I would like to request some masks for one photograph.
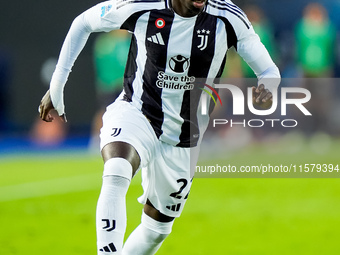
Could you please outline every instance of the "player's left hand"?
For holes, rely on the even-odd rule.
[[[271,92],[267,89],[265,87],[263,84],[261,84],[256,88],[257,87],[252,87],[252,94],[253,104],[260,107],[264,109],[269,109],[272,105],[273,101],[272,97],[273,97]]]
[[[52,103],[50,95],[50,92],[49,89],[43,97],[39,106],[39,110],[40,116],[41,119],[47,122],[51,122],[55,119],[54,118],[50,112],[55,109]],[[59,116],[62,122],[67,122],[65,114],[64,114],[60,116]]]

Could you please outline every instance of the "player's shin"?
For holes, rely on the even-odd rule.
[[[159,222],[153,219],[147,215],[143,212],[141,224],[133,231],[127,240],[123,248],[122,255],[151,255],[155,254],[160,247],[167,236],[171,233],[173,222]]]
[[[96,218],[97,240],[98,255],[106,254],[113,252],[118,255],[122,252],[123,241],[126,227],[126,205],[125,198],[129,186],[132,173],[132,168],[129,162],[121,158],[112,158],[105,163],[104,166],[103,183],[97,206]]]

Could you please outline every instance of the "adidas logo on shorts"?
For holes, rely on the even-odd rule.
[[[178,203],[180,204],[170,206],[166,206],[166,208],[172,211],[177,212],[179,211],[181,207],[181,203]]]

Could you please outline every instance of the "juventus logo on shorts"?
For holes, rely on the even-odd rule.
[[[121,133],[121,128],[112,128],[113,134],[112,132],[111,136],[116,137]]]

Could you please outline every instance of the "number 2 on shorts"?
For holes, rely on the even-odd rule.
[[[178,178],[177,183],[182,183],[182,185],[178,191],[170,194],[170,196],[175,198],[180,199],[183,197],[180,195],[185,188],[187,186],[188,182],[186,179],[182,178],[183,179],[179,179]],[[187,198],[190,192],[190,189],[188,193],[184,198],[184,199],[188,199]]]

